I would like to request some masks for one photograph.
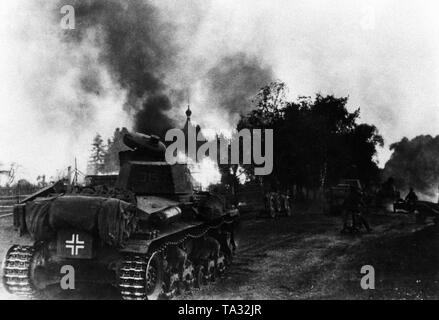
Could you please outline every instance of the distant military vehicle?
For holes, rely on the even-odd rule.
[[[93,283],[112,284],[118,288],[123,299],[145,300],[171,297],[182,290],[187,290],[193,286],[199,286],[223,273],[232,260],[236,248],[235,229],[239,214],[237,210],[228,207],[221,198],[208,193],[194,194],[190,174],[185,164],[170,165],[164,161],[165,146],[157,137],[127,133],[124,137],[124,142],[131,150],[120,152],[120,171],[117,177],[106,178],[106,183],[99,184],[96,176],[91,178],[87,187],[66,188],[61,182],[44,189],[14,207],[14,224],[21,234],[29,233],[33,241],[27,245],[14,245],[7,251],[3,268],[3,285],[10,293],[22,296],[32,296],[52,285],[60,285],[61,269],[64,265],[74,266],[77,283]],[[111,187],[112,178],[116,183]]]
[[[432,218],[434,223],[439,226],[439,204],[431,202],[425,201],[413,201],[413,202],[401,199],[398,199],[393,205],[394,213],[402,211],[409,214],[414,214],[416,218],[416,223],[425,223],[428,218]]]
[[[329,188],[325,195],[326,204],[325,205],[325,209],[326,213],[333,215],[340,214],[343,210],[343,205],[345,198],[349,195],[351,187],[355,187],[363,194],[363,189],[360,180],[356,179],[342,179],[336,186]]]

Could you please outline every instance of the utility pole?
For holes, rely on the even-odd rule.
[[[68,166],[67,171],[67,183],[70,187],[72,183],[71,170],[71,166]]]
[[[78,182],[78,174],[77,163],[77,159],[75,156],[75,167],[74,174],[73,185],[76,186],[77,186]]]

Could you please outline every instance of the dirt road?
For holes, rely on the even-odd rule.
[[[419,226],[414,223],[414,218],[406,215],[376,214],[369,217],[374,230],[372,234],[357,236],[340,235],[340,219],[319,214],[317,210],[302,214],[297,213],[291,217],[281,217],[273,220],[255,217],[243,221],[238,253],[233,265],[225,277],[197,291],[177,297],[175,299],[435,299],[439,298],[439,233],[432,226]],[[77,299],[84,298],[107,299],[118,299],[117,293],[111,288],[95,289],[66,294],[56,290],[47,292],[45,299]],[[17,239],[14,235],[9,219],[2,219],[0,223],[1,232],[0,241],[0,260],[4,257],[5,249],[14,243],[24,243],[25,239]],[[360,282],[362,275],[360,271],[363,265],[372,265],[376,273],[376,290],[361,290]],[[10,298],[1,287],[0,298]]]
[[[339,234],[340,226],[339,219],[318,214],[310,213],[276,220],[259,219],[249,222],[246,226],[239,253],[226,278],[194,294],[189,298],[198,299],[435,299],[439,298],[439,233],[430,226],[419,226],[414,223],[414,217],[405,215],[382,214],[369,216],[375,231],[371,234],[356,236],[347,236]],[[376,289],[366,291],[361,288],[360,281],[363,276],[360,271],[363,265],[370,265],[374,267],[376,275]]]

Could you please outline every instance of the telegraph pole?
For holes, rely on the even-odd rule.
[[[75,156],[75,167],[74,174],[73,185],[76,186],[77,186],[78,180],[78,174],[77,163],[77,159]]]

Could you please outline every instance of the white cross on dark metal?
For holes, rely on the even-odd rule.
[[[79,238],[79,234],[72,234],[72,238],[71,240],[67,240],[65,241],[66,245],[65,247],[68,249],[71,249],[71,255],[78,255],[78,253],[79,249],[83,249],[86,247],[84,246],[85,242],[84,241],[80,241]]]

